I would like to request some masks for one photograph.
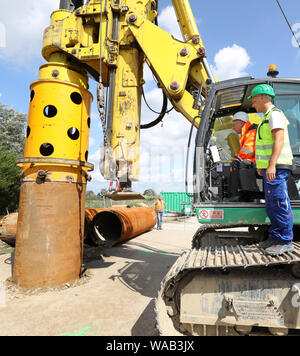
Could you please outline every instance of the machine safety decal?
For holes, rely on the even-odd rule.
[[[224,210],[200,210],[199,213],[199,218],[202,219],[208,219],[223,220],[224,218]]]

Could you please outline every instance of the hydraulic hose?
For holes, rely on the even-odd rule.
[[[141,125],[140,124],[140,129],[148,129],[153,127],[160,123],[163,119],[165,115],[167,112],[168,99],[165,93],[163,91],[163,104],[161,112],[159,115],[157,119],[147,124]]]

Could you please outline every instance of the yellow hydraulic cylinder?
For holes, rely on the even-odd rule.
[[[88,162],[88,148],[90,121],[90,108],[93,96],[87,90],[88,82],[86,74],[79,68],[69,63],[66,56],[62,54],[53,54],[49,63],[41,66],[39,80],[31,84],[31,88],[29,114],[24,153],[24,158],[16,162],[22,167],[21,184],[13,277],[14,282],[18,285],[25,288],[45,287],[58,285],[78,279],[81,273],[84,232],[85,195],[88,173],[94,166]]]
[[[192,39],[198,43],[200,42],[202,46],[204,46],[202,45],[200,37],[198,27],[197,27],[195,19],[188,0],[172,0],[175,11],[181,30],[183,37],[186,41],[188,41]]]

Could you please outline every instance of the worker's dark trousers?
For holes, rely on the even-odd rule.
[[[293,238],[293,215],[288,194],[287,183],[290,173],[290,171],[285,169],[276,169],[276,176],[275,180],[271,182],[266,180],[266,169],[262,170],[264,179],[265,197],[267,214],[271,222],[271,226],[269,229],[269,236],[275,240],[284,244],[290,244]]]

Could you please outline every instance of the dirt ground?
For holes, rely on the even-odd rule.
[[[124,244],[104,250],[86,249],[84,266],[87,270],[86,276],[74,286],[66,285],[61,289],[56,289],[48,291],[35,291],[31,293],[23,293],[7,282],[11,276],[12,260],[10,252],[0,256],[0,336],[17,336],[21,335],[32,336],[54,336],[69,335],[88,336],[92,335],[101,336],[157,336],[158,332],[155,327],[155,320],[154,303],[162,279],[181,253],[185,250],[190,248],[192,238],[199,225],[194,217],[178,222],[165,218],[162,231],[152,230],[131,240]]]

